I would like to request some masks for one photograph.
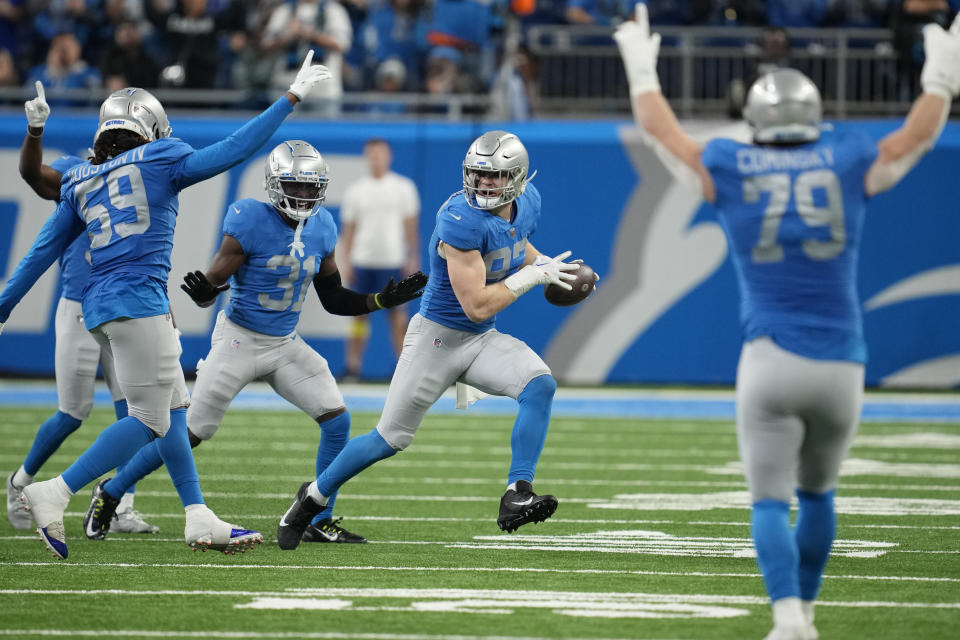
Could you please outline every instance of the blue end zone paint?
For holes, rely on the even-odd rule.
[[[555,398],[552,412],[554,416],[571,417],[610,417],[732,421],[736,417],[733,392],[641,391],[569,390],[559,389]],[[960,422],[960,394],[910,396],[906,393],[895,397],[867,394],[861,418],[866,422]],[[0,384],[0,406],[8,407],[57,406],[56,390],[52,383]],[[508,398],[489,397],[477,402],[465,411],[456,411],[454,393],[449,392],[431,409],[431,413],[453,413],[467,417],[482,415],[516,415],[516,402]],[[293,410],[292,406],[267,387],[252,385],[242,391],[231,404],[231,408],[253,410]],[[342,388],[347,407],[354,412],[381,412],[384,403],[386,386],[348,386]],[[106,389],[98,389],[95,395],[95,404],[104,408],[113,405]]]

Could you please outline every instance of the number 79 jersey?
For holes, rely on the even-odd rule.
[[[323,260],[334,251],[337,240],[337,229],[330,213],[324,208],[304,222],[300,240],[304,245],[302,255],[298,252],[291,256],[291,247],[294,241],[295,229],[290,227],[272,205],[253,199],[243,199],[230,205],[223,221],[223,234],[234,237],[240,244],[247,258],[232,277],[229,303],[225,311],[231,321],[253,331],[271,336],[284,336],[294,332],[299,319],[304,299]]]
[[[864,179],[877,154],[876,144],[865,135],[824,133],[818,141],[790,147],[757,146],[723,139],[713,140],[704,148],[702,158],[716,185],[716,209],[727,239],[741,294],[740,316],[745,342],[766,335],[784,349],[814,359],[866,362],[866,348],[863,337],[861,311],[856,285],[856,272],[866,201]]]

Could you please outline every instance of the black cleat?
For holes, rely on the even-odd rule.
[[[104,540],[109,530],[120,500],[112,497],[104,490],[104,486],[109,479],[105,479],[99,482],[93,489],[91,501],[87,511],[84,516],[83,521],[84,532],[89,539],[96,540]]]
[[[359,535],[350,532],[338,525],[343,520],[340,518],[334,520],[327,518],[315,525],[311,524],[306,528],[301,539],[303,542],[334,543],[366,543],[367,539]]]
[[[315,515],[321,512],[325,507],[308,496],[307,491],[310,481],[301,485],[291,506],[282,517],[277,529],[277,541],[281,549],[288,550],[296,549],[300,542],[306,529]]]
[[[553,515],[558,505],[557,499],[551,495],[545,495],[539,496],[533,492],[531,482],[521,480],[516,482],[516,490],[507,490],[501,499],[499,515],[497,522],[500,529],[511,533],[522,525],[532,522],[538,523],[544,521]]]

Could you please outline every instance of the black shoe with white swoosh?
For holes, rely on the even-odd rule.
[[[334,520],[327,518],[315,524],[310,524],[305,530],[302,537],[302,542],[335,543],[367,543],[366,538],[348,531],[340,526],[341,518]]]
[[[312,482],[308,481],[302,484],[297,493],[293,503],[283,516],[277,528],[277,541],[281,549],[288,550],[296,549],[300,542],[305,530],[315,515],[321,512],[325,506],[318,503],[307,494],[307,489]]]
[[[120,500],[112,497],[103,488],[109,479],[104,479],[93,488],[91,501],[83,520],[84,533],[91,540],[103,540],[109,531]]]
[[[557,499],[552,495],[538,495],[533,492],[531,483],[524,480],[516,481],[516,490],[509,490],[502,496],[497,524],[502,531],[513,532],[522,525],[532,522],[537,523],[542,522],[552,516],[558,505]]]

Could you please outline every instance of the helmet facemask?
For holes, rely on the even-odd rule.
[[[330,180],[325,176],[317,176],[317,180],[304,181],[302,176],[297,179],[286,178],[279,176],[273,176],[268,180],[267,189],[271,203],[290,218],[296,220],[305,220],[317,213],[325,199],[325,193]]]
[[[492,169],[464,163],[463,168],[463,185],[468,203],[473,207],[484,210],[490,210],[498,208],[511,202],[522,193],[526,171],[525,167],[515,167],[508,169]]]
[[[326,190],[329,183],[328,170],[326,163],[318,151],[307,142],[299,140],[292,140],[281,143],[268,156],[265,168],[265,187],[271,204],[277,209],[293,220],[304,221],[317,213],[325,199]]]
[[[507,205],[523,193],[528,182],[529,157],[525,148],[516,135],[500,130],[485,132],[471,144],[462,163],[462,181],[465,199],[469,206],[482,210],[495,210]]]

